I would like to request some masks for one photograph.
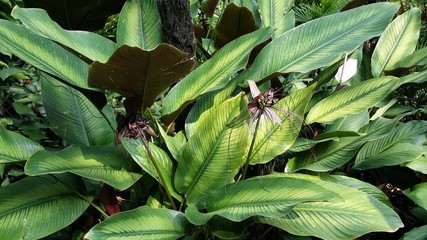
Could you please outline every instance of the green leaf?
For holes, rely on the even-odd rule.
[[[396,68],[396,63],[403,58],[411,54],[416,48],[420,32],[420,19],[421,11],[417,8],[411,8],[410,10],[399,16],[388,26],[380,38],[374,50],[371,61],[372,73],[374,77],[380,76],[384,70],[392,70]]]
[[[133,210],[116,214],[110,217],[104,221],[94,226],[84,237],[86,239],[108,239],[112,240],[117,239],[127,239],[131,240],[142,239],[152,240],[163,239],[177,239],[183,237],[189,229],[190,225],[183,213],[173,210],[152,208],[143,206]]]
[[[192,224],[200,225],[204,224],[211,218],[216,215],[238,222],[253,216],[278,217],[284,216],[290,212],[294,206],[300,203],[307,202],[315,202],[336,201],[340,202],[340,199],[336,193],[322,186],[320,181],[314,181],[310,179],[304,179],[290,178],[285,175],[276,174],[271,176],[265,176],[248,179],[236,182],[217,189],[209,195],[206,204],[206,213],[199,212],[195,206],[191,205],[187,208],[186,213],[187,217]]]
[[[179,157],[181,153],[182,149],[186,142],[187,141],[185,136],[182,131],[178,132],[174,137],[168,135],[158,123],[158,128],[161,135],[164,140],[168,150],[169,150],[172,156],[175,160],[179,160]]]
[[[414,66],[418,66],[427,64],[427,47],[425,47],[421,49],[416,51],[409,55],[400,59],[395,65],[395,68],[409,68]]]
[[[154,159],[150,159],[149,155],[147,154],[147,150],[142,142],[144,140],[138,139],[123,138],[121,140],[123,146],[126,150],[132,157],[137,164],[141,166],[142,169],[148,173],[155,179],[159,182],[163,184],[160,179],[159,174],[151,161],[155,161],[158,166],[166,185],[167,186],[163,186],[168,189],[172,196],[181,201],[182,197],[174,188],[173,183],[173,163],[169,156],[165,151],[154,144],[148,141],[149,150]]]
[[[256,138],[252,150],[249,163],[252,164],[256,164],[265,163],[288,150],[293,144],[298,136],[303,122],[303,116],[307,105],[313,93],[313,89],[317,85],[313,84],[312,86],[298,91],[286,97],[273,105],[273,111],[275,111],[281,119],[282,127],[267,117],[262,115],[259,120],[258,129],[256,129],[256,120],[252,123],[250,132],[254,134],[256,130],[257,133],[248,139],[249,145],[255,135]]]
[[[406,190],[404,191],[405,195],[413,201],[418,205],[422,207],[427,210],[427,183],[422,183],[415,185],[410,191]]]
[[[245,7],[250,10],[258,26],[262,26],[262,23],[259,12],[258,4],[256,0],[231,0],[231,3],[234,3],[236,6],[241,7]]]
[[[0,126],[0,163],[8,163],[15,162],[24,161],[29,159],[31,155],[38,151],[43,149],[43,147],[31,140],[17,133],[10,131],[6,129],[2,126]]]
[[[233,179],[239,168],[243,162],[243,157],[247,140],[247,128],[246,121],[249,116],[243,92],[237,96],[224,102],[208,113],[206,117],[202,119],[199,127],[183,148],[175,175],[175,185],[178,191],[186,195],[187,199],[187,203],[202,208],[206,199],[210,192],[227,184],[234,181]]]
[[[318,103],[311,109],[307,116],[306,120],[309,124],[314,122],[325,123],[332,123],[340,118],[362,111],[365,109],[373,106],[394,90],[398,85],[397,78],[391,77],[379,77],[350,86],[329,96]]]
[[[425,138],[424,133],[427,132],[427,121],[412,121],[403,124],[393,129],[388,135],[383,138],[366,143],[360,150],[357,156],[356,156],[354,168],[360,170],[364,169],[379,168],[377,167],[396,165],[412,160],[422,155],[427,152],[427,148],[419,146],[425,142]]]
[[[69,144],[79,144],[88,146],[109,144],[113,142],[115,127],[114,113],[111,107],[107,105],[100,111],[80,92],[54,79],[47,75],[42,75],[42,83],[41,81],[43,103],[49,120],[49,128],[62,138]]]
[[[369,114],[367,109],[363,111],[355,114],[350,115],[340,119],[336,120],[333,124],[327,125],[327,131],[334,131],[338,130],[343,131],[357,131],[365,125],[369,123]]]
[[[117,43],[119,46],[126,45],[134,47],[138,47],[145,50],[149,50],[153,49],[162,42],[162,32],[160,18],[156,2],[155,0],[130,0],[125,3],[119,17],[117,28]]]
[[[132,96],[142,99],[144,106],[151,106],[162,92],[189,72],[190,72],[194,65],[194,60],[188,58],[187,54],[182,52],[174,47],[167,44],[161,44],[151,51],[147,51],[143,50],[138,47],[131,47],[124,45],[118,48],[105,64],[99,62],[95,62],[91,64],[88,78],[89,86],[103,89],[112,90],[128,97]]]
[[[183,109],[183,107],[201,95],[208,92],[223,88],[227,83],[235,72],[243,68],[246,64],[250,53],[255,46],[267,40],[270,36],[273,30],[272,28],[264,28],[243,36],[231,42],[222,48],[210,59],[201,65],[188,75],[176,85],[171,90],[163,101],[162,116],[169,115],[179,110]]]
[[[258,81],[279,73],[296,72],[301,72],[303,73],[326,66],[339,56],[346,52],[350,52],[366,40],[367,40],[382,33],[400,5],[387,3],[376,3],[343,12],[322,17],[298,26],[284,33],[267,45],[260,53],[255,60],[251,67],[245,74],[245,79],[251,79]]]
[[[106,62],[111,54],[113,53],[116,48],[116,44],[110,40],[92,32],[80,31],[66,31],[50,18],[46,11],[42,9],[30,9],[20,8],[16,6],[13,10],[11,14],[14,18],[19,19],[25,26],[38,35],[54,41],[72,49],[78,53],[84,56],[93,61],[97,61]]]
[[[407,231],[401,239],[402,240],[422,240],[427,238],[427,225],[422,226],[417,228],[414,228],[408,232]]]
[[[427,174],[427,156],[425,155],[423,156],[421,156],[411,161],[404,164],[406,166],[416,171],[418,171],[424,174]]]
[[[273,32],[272,38],[274,39],[289,29],[285,20],[285,17],[294,4],[294,0],[259,0],[259,9],[261,17],[263,21],[264,26],[270,26],[276,29],[274,33]]]
[[[104,182],[120,190],[124,190],[128,188],[132,185],[142,176],[141,173],[137,173],[138,167],[130,160],[120,154],[116,149],[114,145],[96,146],[89,147],[74,145],[55,153],[44,150],[33,154],[26,164],[25,169],[26,174],[31,175],[40,175],[58,173],[70,172],[83,177],[94,180]]]
[[[23,26],[4,20],[0,20],[0,42],[2,43],[0,48],[3,52],[3,54],[13,54],[28,63],[41,70],[54,75],[71,84],[83,88],[88,88],[87,84],[88,66],[86,63],[54,42],[38,35]]]
[[[215,27],[215,48],[219,49],[223,47],[223,46],[239,37],[252,32],[256,30],[257,26],[254,19],[252,14],[247,8],[243,7],[239,7],[232,3],[227,5],[219,21]]]
[[[324,239],[355,239],[360,236],[370,232],[393,232],[404,226],[397,213],[387,206],[371,196],[361,191],[338,184],[321,180],[318,184],[324,188],[328,189],[341,197],[342,201],[306,202],[298,204],[285,216],[273,218],[269,217],[257,217],[260,222],[275,226],[285,230],[294,235],[311,236],[315,236]],[[289,178],[305,179],[312,178],[319,178],[314,176],[300,175],[292,174]]]
[[[2,203],[0,205],[0,239],[39,239],[58,231],[75,221],[87,208],[93,197],[85,194],[84,184],[81,179],[72,175],[62,175],[55,177],[47,175],[40,177],[28,177],[13,184],[0,188],[0,198]]]

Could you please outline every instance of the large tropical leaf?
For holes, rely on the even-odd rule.
[[[422,207],[427,210],[427,183],[424,182],[416,185],[410,190],[405,190],[404,192],[407,197],[408,197],[418,205]]]
[[[342,118],[364,110],[365,109],[373,106],[398,87],[398,82],[396,78],[392,77],[381,77],[365,81],[336,92],[318,103],[311,109],[306,119],[307,123],[312,123],[316,122],[325,123],[331,123],[340,118]]]
[[[427,47],[425,47],[421,49],[416,51],[409,55],[400,59],[395,65],[396,68],[407,68],[420,65],[426,65],[427,63]]]
[[[40,177],[28,177],[15,183],[0,189],[0,239],[39,239],[55,232],[65,227],[77,219],[87,208],[93,197],[86,194],[83,183],[80,178],[72,175],[59,175],[55,177],[47,175]]]
[[[31,140],[17,133],[8,130],[1,126],[0,127],[0,163],[6,163],[24,161],[29,159],[31,155],[38,151],[43,149],[43,147]]]
[[[181,109],[198,97],[203,94],[224,87],[235,72],[241,69],[245,66],[251,51],[255,46],[267,40],[270,36],[273,30],[272,28],[264,28],[243,36],[231,42],[222,48],[210,59],[197,68],[172,88],[166,97],[163,102],[162,115],[169,115]],[[171,121],[171,119],[167,119],[167,123]]]
[[[164,91],[170,86],[191,71],[194,65],[194,60],[188,58],[187,54],[182,52],[174,47],[167,44],[161,44],[151,51],[145,51],[138,47],[131,47],[124,45],[118,48],[105,64],[98,62],[92,63],[89,70],[88,82],[91,87],[101,88],[115,91],[127,97],[137,97],[142,99],[144,106],[150,106],[158,98],[160,93]]]
[[[303,121],[303,116],[307,105],[310,100],[315,85],[314,83],[311,87],[305,88],[286,97],[273,105],[273,111],[275,111],[280,118],[281,126],[265,115],[261,115],[261,118],[255,120],[251,125],[250,132],[254,135],[248,139],[249,142],[253,141],[253,136],[255,139],[249,160],[249,164],[258,164],[265,163],[288,150],[292,146],[299,134]],[[258,125],[257,121],[260,121]]]
[[[56,22],[52,21],[46,11],[41,9],[28,9],[15,7],[11,14],[14,18],[18,19],[28,28],[35,33],[41,36],[52,40],[72,49],[79,54],[76,56],[82,55],[93,61],[97,61],[106,62],[111,54],[113,53],[116,48],[116,44],[108,39],[92,32],[78,31],[68,31],[61,28]]]
[[[251,79],[258,81],[278,73],[291,72],[307,72],[327,65],[339,56],[346,52],[350,52],[366,40],[381,34],[399,7],[399,4],[383,3],[378,3],[365,6],[340,13],[330,15],[305,23],[286,32],[274,40],[263,49],[257,57],[251,67],[245,74],[245,79]]]
[[[55,153],[44,150],[33,154],[25,166],[25,172],[29,175],[39,175],[59,173],[70,172],[86,178],[104,182],[120,190],[125,190],[135,183],[143,174],[138,173],[138,168],[132,160],[120,154],[114,145],[84,147],[83,146],[74,145]]]
[[[90,102],[82,93],[60,82],[56,81],[50,76],[42,74],[42,99],[49,121],[49,125],[54,132],[69,144],[94,145],[103,145],[112,143],[114,138],[115,123],[113,109],[107,104],[102,110],[98,110],[95,105]]]
[[[426,225],[416,228],[413,229],[408,232],[407,231],[401,239],[404,240],[419,240],[426,239],[427,237],[427,225]]]
[[[119,46],[127,44],[126,45],[134,47],[138,47],[145,50],[149,50],[153,49],[162,42],[162,34],[160,18],[155,0],[132,0],[126,2],[120,14],[117,27],[117,43]]]
[[[404,164],[406,166],[416,171],[418,171],[424,174],[427,174],[427,156],[423,155],[425,156],[421,156],[411,161]]]
[[[318,184],[323,187],[332,191],[343,199],[339,201],[307,202],[297,204],[286,216],[273,218],[269,217],[257,217],[260,222],[272,225],[283,229],[295,235],[310,236],[315,236],[324,239],[354,239],[369,232],[393,232],[404,226],[397,213],[387,206],[369,195],[361,191],[338,184],[321,180]],[[307,179],[318,177],[303,175],[290,175],[289,178]]]
[[[360,130],[361,136],[345,137],[339,138],[339,141],[333,141],[317,144],[313,149],[302,154],[298,154],[295,158],[289,160],[287,166],[288,172],[294,172],[303,169],[308,169],[308,170],[324,172],[340,167],[352,159],[356,154],[361,145],[368,141],[377,139],[384,136],[390,132],[400,119],[397,118],[390,120],[382,118],[378,118],[376,121],[372,122]]]
[[[210,192],[227,184],[233,181],[233,178],[242,164],[244,152],[247,141],[247,135],[248,129],[245,123],[249,114],[246,107],[246,102],[243,98],[243,92],[237,96],[224,102],[208,113],[208,115],[199,126],[196,133],[191,137],[183,148],[175,175],[175,185],[178,191],[186,195],[188,204],[196,205],[197,207],[202,208],[206,199]]]
[[[294,4],[294,0],[259,0],[259,9],[260,13],[264,26],[270,26],[275,28],[275,31],[272,36],[273,40],[286,31],[289,30],[288,25],[286,21],[285,15],[287,14]]]
[[[219,22],[215,27],[215,48],[219,49],[228,43],[243,35],[250,33],[256,30],[257,26],[254,19],[252,14],[247,8],[243,7],[239,7],[232,3],[228,4],[223,13]]]
[[[144,206],[133,210],[116,214],[96,225],[85,235],[85,239],[108,239],[112,240],[116,239],[125,240],[135,240],[139,239],[156,240],[178,239],[184,236],[189,229],[190,225],[184,214],[175,210],[152,208]]]
[[[360,150],[356,158],[354,168],[357,169],[367,169],[400,164],[417,158],[427,152],[427,148],[420,146],[426,141],[425,132],[427,132],[427,121],[411,121],[394,128],[388,135],[383,138],[366,143]]]
[[[205,224],[209,219],[216,215],[238,222],[253,216],[278,217],[284,216],[290,212],[295,205],[305,202],[312,202],[341,201],[337,194],[319,184],[320,181],[316,181],[284,177],[279,175],[273,176],[266,176],[249,179],[236,182],[217,189],[209,195],[206,204],[206,213],[199,212],[195,206],[191,205],[187,208],[186,214],[189,220],[193,223],[199,225]]]
[[[373,76],[376,77],[380,76],[384,70],[390,70],[394,69],[397,62],[403,58],[411,54],[416,48],[420,32],[420,19],[421,11],[417,8],[411,8],[410,10],[399,16],[388,26],[380,38],[373,53],[371,63]]]
[[[262,22],[260,16],[258,4],[256,0],[231,0],[231,4],[232,3],[239,7],[244,7],[250,10],[258,26],[262,26]]]
[[[180,200],[182,199],[181,195],[176,192],[174,188],[173,181],[173,163],[168,154],[162,149],[154,144],[150,142],[147,143],[148,149],[144,146],[141,139],[137,139],[123,138],[122,143],[124,147],[138,165],[140,165],[142,169],[148,173],[161,184],[165,184],[164,186],[176,199]],[[159,167],[157,169],[152,161],[155,161],[155,164]],[[150,154],[154,158],[152,159],[150,158]],[[163,180],[159,176],[161,173]],[[151,151],[149,155],[147,151]],[[166,182],[162,182],[164,180]],[[160,172],[159,174],[158,169]]]
[[[52,41],[38,35],[21,25],[18,25],[5,20],[0,20],[0,49],[3,54],[13,54],[28,63],[43,71],[50,73],[71,84],[83,88],[88,88],[87,84],[88,66],[85,62]]]

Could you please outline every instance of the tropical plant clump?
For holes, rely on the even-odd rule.
[[[15,6],[0,22],[0,97],[0,239],[78,238],[83,239],[289,239],[418,239],[427,237],[427,133],[425,85],[427,80],[425,36],[425,8],[386,2],[363,5],[362,1],[319,1],[319,15],[301,20],[301,9],[308,11],[308,4],[291,0],[239,1],[190,1],[197,48],[196,58],[163,41],[160,16],[155,0],[127,0],[118,14],[109,18],[104,28],[96,33],[82,30],[91,28],[72,17],[56,23],[44,9]],[[80,30],[65,30],[85,25]]]

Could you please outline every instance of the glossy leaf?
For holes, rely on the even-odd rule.
[[[305,88],[290,95],[273,105],[272,110],[276,112],[280,118],[281,122],[281,126],[266,116],[262,115],[257,129],[256,130],[257,118],[251,125],[251,130],[252,136],[248,140],[248,147],[254,136],[255,136],[255,140],[249,162],[251,164],[256,164],[265,163],[288,150],[293,144],[300,132],[301,127],[304,120],[302,116],[304,115],[305,109],[312,95],[315,85],[314,83],[311,87]],[[256,137],[255,135],[254,135],[257,130]]]
[[[138,47],[145,50],[149,50],[153,49],[162,42],[162,34],[160,18],[156,2],[155,0],[132,0],[126,2],[120,14],[117,27],[117,43],[119,46],[126,45],[133,47]]]
[[[379,77],[348,87],[329,96],[318,103],[311,109],[306,119],[307,123],[312,123],[316,122],[325,123],[331,123],[339,119],[355,113],[363,111],[365,109],[373,106],[394,90],[398,85],[397,79],[393,77]]]
[[[255,60],[251,67],[245,74],[245,79],[251,79],[258,81],[279,73],[296,72],[300,72],[305,73],[326,66],[339,56],[346,52],[350,52],[366,40],[381,34],[399,7],[399,4],[381,3],[376,3],[347,11],[322,17],[318,19],[305,23],[286,32],[267,45],[260,53]]]
[[[414,228],[411,230],[405,233],[401,240],[419,240],[426,239],[427,237],[427,225],[422,226],[417,228]]]
[[[395,66],[398,61],[412,53],[416,47],[420,32],[420,19],[421,11],[417,8],[412,8],[396,18],[386,29],[380,38],[374,50],[371,63],[373,76],[376,77],[380,76],[384,70],[391,70],[396,68]]]
[[[315,236],[324,239],[355,239],[360,236],[370,232],[393,232],[404,226],[397,213],[387,206],[371,196],[361,191],[331,182],[321,181],[319,185],[337,194],[341,197],[342,201],[306,202],[298,204],[285,216],[273,218],[269,217],[257,217],[260,222],[275,226],[285,230],[294,235],[311,236]],[[300,175],[290,175],[289,179],[294,177],[299,179],[318,178],[314,176]]]
[[[35,33],[48,39],[52,40],[70,48],[87,58],[93,61],[97,61],[106,62],[111,54],[113,53],[116,48],[116,44],[110,40],[92,32],[80,31],[66,31],[50,18],[46,11],[42,9],[30,9],[15,7],[11,14],[14,18],[18,19],[28,28]]]
[[[145,239],[149,240],[166,239],[177,239],[183,237],[189,229],[190,225],[187,220],[184,214],[180,212],[168,209],[152,208],[144,206],[129,211],[116,214],[96,225],[83,237],[86,239],[115,239],[128,240]]]
[[[176,199],[181,200],[182,198],[179,193],[176,192],[173,185],[173,163],[168,154],[164,150],[152,143],[148,141],[149,150],[154,159],[150,159],[150,158],[144,145],[141,139],[137,139],[123,138],[122,143],[127,152],[128,152],[138,165],[160,183],[163,184],[160,178],[159,174],[151,161],[155,161],[165,182],[166,186],[163,186],[169,190],[169,191]]]
[[[418,171],[424,174],[427,174],[427,156],[423,155],[425,156],[421,156],[411,161],[404,164],[406,166],[416,171]]]
[[[274,29],[270,28],[264,28],[243,36],[231,42],[222,48],[210,59],[198,67],[172,88],[166,97],[163,102],[162,115],[171,115],[181,109],[201,95],[208,92],[223,88],[227,83],[235,72],[241,69],[245,66],[251,51],[255,46],[267,40]]]
[[[208,113],[207,117],[202,119],[197,131],[188,141],[183,148],[177,168],[174,181],[177,190],[182,193],[187,197],[187,203],[202,208],[206,199],[210,193],[212,191],[234,181],[234,177],[243,162],[243,156],[247,140],[247,126],[245,123],[249,116],[246,106],[246,102],[243,98],[242,93],[237,96],[224,102]]]
[[[127,97],[136,97],[142,99],[144,106],[148,107],[152,105],[162,92],[189,72],[194,65],[194,60],[187,57],[187,54],[167,44],[161,44],[151,51],[146,51],[136,47],[131,47],[124,45],[118,48],[105,64],[99,62],[95,62],[90,66],[88,80],[90,86],[93,87],[112,90],[121,94]]]
[[[273,39],[277,38],[280,35],[289,29],[285,20],[285,15],[287,14],[294,4],[294,0],[259,0],[259,9],[260,13],[264,26],[270,26],[276,29],[272,36]]]
[[[0,20],[0,39],[1,45],[0,50],[2,50],[4,54],[13,54],[28,63],[41,70],[54,75],[71,84],[83,88],[88,88],[87,83],[88,65],[83,61],[54,42],[38,35],[21,25],[18,25],[5,20]]]
[[[97,146],[93,147],[88,147],[73,145],[55,153],[44,150],[36,153],[28,160],[25,166],[25,172],[29,175],[40,175],[70,172],[83,177],[94,180],[104,182],[111,186],[120,190],[125,190],[135,183],[143,174],[138,173],[138,167],[129,159],[119,154],[114,145]]]
[[[54,80],[53,78],[47,75],[42,75],[42,80],[41,82],[43,103],[49,120],[49,128],[62,138],[69,144],[79,144],[89,146],[109,144],[113,142],[115,126],[114,114],[112,108],[107,104],[101,111],[94,105],[80,92],[64,84]]]
[[[399,60],[395,65],[396,68],[407,68],[415,66],[424,65],[426,65],[427,63],[427,47],[425,47],[423,48],[418,50],[407,56],[400,59]]]
[[[181,153],[182,149],[186,142],[187,141],[185,136],[182,131],[178,132],[175,136],[170,136],[164,131],[162,127],[158,123],[158,127],[160,134],[164,140],[168,150],[169,150],[172,156],[175,160],[179,160],[179,157]]]
[[[421,183],[416,185],[409,191],[405,190],[404,192],[407,197],[408,197],[418,205],[422,207],[427,210],[427,183]]]
[[[294,206],[300,203],[307,202],[316,202],[341,201],[337,194],[319,184],[319,181],[315,181],[302,179],[289,178],[284,175],[275,175],[271,176],[266,176],[249,179],[236,182],[217,189],[209,195],[206,204],[206,213],[199,212],[195,206],[190,205],[187,209],[186,214],[189,220],[196,225],[200,225],[205,223],[212,217],[216,215],[238,222],[253,216],[278,217],[284,216],[290,212]]]
[[[10,131],[6,129],[2,126],[0,126],[0,164],[7,163],[25,161],[29,159],[31,155],[38,151],[43,149],[43,147],[37,143],[25,137],[20,134]]]
[[[218,49],[222,48],[223,46],[239,37],[252,32],[256,30],[257,26],[254,19],[252,14],[247,8],[243,7],[239,7],[232,3],[228,4],[223,13],[220,20],[215,27],[215,47]]]
[[[0,239],[39,239],[49,235],[67,226],[76,220],[88,208],[93,196],[85,194],[84,184],[81,179],[72,175],[62,175],[55,177],[47,175],[40,177],[28,177],[6,187],[0,188],[0,198],[2,202],[0,205]],[[81,196],[77,195],[78,192]]]

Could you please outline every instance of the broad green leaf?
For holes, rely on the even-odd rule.
[[[175,160],[179,160],[179,157],[181,153],[182,148],[185,144],[187,140],[185,136],[182,131],[178,132],[175,136],[169,136],[163,129],[159,123],[157,124],[160,134],[164,140],[166,145],[172,156]]]
[[[427,225],[422,226],[417,228],[414,228],[408,232],[407,231],[401,239],[402,240],[422,240],[427,238]]]
[[[298,204],[285,216],[273,218],[269,217],[257,217],[260,222],[275,226],[285,230],[294,235],[311,236],[315,236],[324,239],[355,239],[360,236],[370,232],[393,232],[404,226],[397,213],[390,208],[373,197],[361,191],[338,184],[325,181],[320,181],[319,185],[333,192],[341,197],[342,201],[306,202]],[[293,174],[289,178],[301,179],[318,178],[314,176],[298,175]]]
[[[47,175],[40,177],[28,177],[17,182],[0,189],[0,239],[39,239],[58,231],[75,221],[87,208],[93,197],[86,194],[83,181],[79,178],[72,175],[60,175],[56,177]]]
[[[250,218],[239,222],[235,222],[219,216],[214,216],[208,221],[207,225],[209,229],[215,236],[220,238],[221,239],[242,239],[245,233],[245,231],[255,222]]]
[[[111,144],[114,138],[115,125],[114,114],[112,109],[109,105],[105,105],[101,111],[93,104],[79,91],[51,78],[50,76],[43,74],[41,83],[42,91],[42,99],[47,116],[49,120],[49,125],[52,131],[62,138],[69,144],[79,144],[89,146]]]
[[[294,0],[259,0],[259,9],[262,20],[264,26],[270,26],[276,29],[274,33],[273,32],[272,38],[274,39],[283,33],[288,30],[285,19],[285,15],[287,14],[294,4]]]
[[[147,150],[142,142],[142,139],[137,139],[123,138],[121,140],[123,145],[126,150],[132,157],[138,165],[160,183],[167,185],[163,187],[168,189],[172,196],[181,201],[182,198],[180,194],[175,191],[173,184],[173,163],[168,154],[164,150],[152,143],[148,141],[149,150],[151,155],[153,158],[152,160],[147,152]],[[155,161],[163,178],[166,183],[163,183],[152,161]]]
[[[361,145],[369,141],[377,139],[384,136],[390,132],[401,118],[397,118],[390,120],[382,118],[378,118],[376,121],[372,122],[360,130],[361,136],[340,138],[339,141],[331,141],[317,144],[313,149],[302,154],[298,154],[295,158],[289,160],[287,166],[288,172],[294,172],[303,169],[314,171],[324,172],[329,171],[342,166],[353,158],[356,154]]]
[[[1,44],[0,48],[3,54],[13,54],[28,63],[41,70],[54,75],[71,84],[83,88],[88,88],[87,82],[88,68],[89,66],[83,61],[54,42],[38,35],[21,25],[18,25],[8,21],[0,20],[0,40]]]
[[[38,151],[43,149],[43,147],[31,140],[25,137],[20,134],[10,131],[6,129],[2,126],[0,126],[0,163],[7,163],[25,161],[29,159],[31,155]]]
[[[265,163],[288,150],[292,146],[299,134],[304,119],[303,118],[306,106],[312,95],[315,84],[311,86],[298,91],[286,97],[273,105],[273,111],[275,111],[281,119],[282,127],[271,119],[264,115],[259,118],[258,130],[257,128],[257,119],[252,123],[250,132],[253,134],[248,140],[248,147],[255,136],[255,141],[252,150],[249,162],[251,164],[256,164]]]
[[[141,177],[142,173],[137,173],[138,167],[129,159],[119,153],[114,145],[96,146],[87,147],[83,146],[73,145],[55,153],[44,150],[33,154],[26,164],[25,169],[26,174],[31,175],[41,175],[59,173],[70,172],[83,177],[94,180],[104,182],[120,190],[124,190],[128,188],[136,182]]]
[[[145,50],[149,50],[153,49],[162,42],[162,32],[160,18],[155,0],[130,0],[125,3],[119,17],[117,28],[117,43],[119,46],[127,44],[126,45],[134,47],[138,47]]]
[[[225,86],[235,72],[243,68],[246,64],[250,53],[255,46],[267,40],[270,36],[273,30],[272,28],[264,28],[243,36],[231,42],[222,48],[210,59],[201,65],[188,75],[176,85],[171,90],[166,97],[163,102],[162,114],[164,117],[182,109],[189,103],[201,95],[205,93],[219,89]]]
[[[427,132],[427,121],[412,121],[400,125],[392,130],[388,135],[383,138],[368,142],[361,148],[357,156],[356,156],[354,168],[359,169],[368,169],[386,166],[397,165],[414,159],[422,155],[427,151],[427,149],[417,145],[421,145],[427,140],[423,133]]]
[[[82,55],[93,61],[97,61],[106,62],[111,54],[113,53],[116,48],[116,44],[110,40],[92,32],[80,31],[67,31],[60,27],[56,22],[52,21],[46,11],[42,9],[30,9],[20,8],[16,6],[13,10],[11,14],[14,18],[19,19],[25,26],[38,35],[52,40],[72,49],[78,53],[77,56]]]
[[[88,82],[90,86],[114,91],[128,97],[132,96],[142,99],[144,106],[148,107],[152,105],[162,92],[185,75],[190,72],[194,65],[194,60],[188,58],[187,54],[182,52],[174,47],[167,44],[161,44],[151,51],[145,51],[138,47],[131,47],[124,45],[118,48],[106,63],[95,62],[91,64],[89,71]]]
[[[178,191],[187,197],[187,203],[202,208],[206,199],[210,193],[212,191],[234,181],[233,179],[239,168],[243,163],[243,157],[247,141],[247,128],[246,121],[249,116],[243,92],[237,96],[224,102],[208,113],[192,137],[191,137],[183,148],[174,178],[175,185]]]
[[[410,10],[399,16],[388,26],[380,38],[373,52],[371,63],[373,76],[376,77],[380,76],[384,70],[391,70],[396,68],[396,63],[403,58],[411,54],[416,48],[420,32],[420,19],[421,11],[417,8],[411,8]]]
[[[261,20],[257,1],[255,0],[231,0],[232,3],[239,7],[245,7],[250,10],[258,26],[262,26],[262,22]]]
[[[373,106],[394,90],[399,85],[397,79],[393,77],[380,77],[378,78],[372,79],[346,88],[342,90],[338,91],[319,102],[312,108],[307,116],[306,120],[309,124],[314,122],[327,123],[332,123],[339,119],[362,111],[365,109]]]
[[[300,203],[307,202],[314,202],[341,201],[337,194],[330,190],[322,186],[320,181],[314,181],[310,179],[304,179],[290,178],[285,175],[276,175],[272,176],[265,176],[248,179],[229,184],[212,192],[209,196],[206,203],[206,213],[199,212],[195,206],[191,205],[187,208],[186,214],[188,219],[193,223],[197,225],[205,224],[209,219],[216,215],[238,222],[253,216],[276,217],[282,217],[289,213],[293,207]]]
[[[305,73],[326,66],[339,56],[346,52],[350,52],[366,40],[381,34],[399,7],[399,4],[383,3],[377,3],[368,5],[347,11],[322,17],[298,26],[284,33],[267,45],[256,58],[250,69],[245,74],[245,79],[250,79],[258,81],[279,73],[296,72],[300,72]]]
[[[243,7],[239,7],[232,3],[227,5],[219,21],[215,27],[215,48],[219,49],[228,43],[243,35],[250,33],[256,30],[257,26],[254,19],[252,14],[247,8]]]
[[[405,190],[404,192],[407,197],[408,197],[418,205],[422,207],[427,210],[427,183],[421,183],[416,185],[410,190],[411,191]]]
[[[420,84],[426,82],[427,80],[427,70],[423,70],[425,71],[418,72],[414,72],[403,77],[401,77],[400,81],[403,83],[416,83]]]
[[[416,171],[418,171],[424,174],[427,174],[427,156],[425,155],[423,156],[421,156],[411,161],[404,164],[406,166]]]
[[[416,51],[409,55],[400,59],[399,60],[395,65],[395,68],[409,68],[414,66],[425,65],[427,64],[427,47],[425,47],[421,49]]]
[[[116,214],[96,225],[83,237],[86,239],[108,239],[112,240],[116,239],[125,240],[134,240],[138,239],[157,240],[177,239],[183,237],[190,229],[190,225],[184,214],[180,212],[168,209],[152,208],[144,206],[133,210]]]

